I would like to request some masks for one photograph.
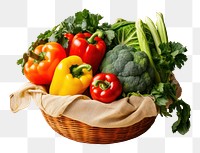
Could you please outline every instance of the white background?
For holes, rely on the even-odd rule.
[[[100,153],[119,153],[123,152],[130,153],[136,152],[141,153],[151,152],[158,153],[169,153],[173,152],[192,153],[200,153],[200,128],[199,124],[200,108],[200,100],[198,91],[200,91],[200,74],[199,70],[200,60],[200,21],[199,17],[200,11],[200,0],[166,0],[103,0],[99,1],[95,0],[76,0],[72,1],[56,0],[23,0],[19,1],[11,0],[0,0],[0,40],[1,44],[0,51],[0,67],[1,71],[0,80],[0,153],[34,153],[38,152],[49,153]],[[147,15],[155,21],[155,12],[162,12],[164,15],[170,40],[180,42],[188,47],[188,60],[183,69],[174,72],[181,85],[183,90],[182,97],[192,107],[192,116],[191,118],[192,126],[189,132],[185,136],[171,133],[171,124],[175,121],[175,117],[166,119],[159,116],[150,130],[141,136],[135,139],[120,143],[108,145],[94,145],[78,143],[58,135],[48,126],[37,107],[32,103],[30,107],[20,112],[13,114],[10,110],[9,99],[9,95],[21,87],[27,81],[20,71],[20,67],[16,65],[16,61],[27,49],[31,42],[35,40],[37,35],[45,30],[50,28],[59,23],[64,19],[85,8],[89,9],[93,13],[98,13],[104,16],[102,22],[114,23],[117,18],[124,18],[128,20],[136,20],[139,18],[143,19]]]

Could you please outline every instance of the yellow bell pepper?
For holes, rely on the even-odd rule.
[[[79,94],[83,93],[90,84],[93,77],[92,72],[92,67],[88,64],[83,63],[82,59],[78,56],[69,56],[61,61],[57,66],[55,70],[53,78],[50,86],[49,93],[53,95],[63,95],[61,96],[68,95],[72,95]]]

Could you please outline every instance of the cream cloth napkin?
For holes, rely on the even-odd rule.
[[[57,96],[48,94],[43,86],[35,85],[31,83],[26,83],[22,88],[10,95],[10,106],[12,111],[16,112],[29,106],[31,100],[35,101],[37,106],[46,113],[54,117],[57,117],[62,115],[95,127],[111,128],[126,127],[134,124],[142,120],[143,118],[148,117],[157,116],[157,111],[156,106],[154,102],[151,97],[145,97],[133,96],[124,98],[113,102],[108,104],[104,103],[94,100],[92,100],[88,97],[84,95],[64,96]]]

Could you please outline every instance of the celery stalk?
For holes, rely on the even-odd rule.
[[[157,70],[153,61],[151,53],[147,39],[145,34],[143,30],[143,24],[142,20],[138,19],[140,20],[136,21],[136,30],[139,44],[141,51],[144,51],[147,55],[149,59],[150,63],[150,64],[154,70],[156,79],[157,84],[158,83],[162,80],[160,80],[160,76]]]
[[[163,43],[168,43],[168,38],[166,28],[164,21],[163,14],[161,13],[156,13],[157,21],[156,23],[159,35],[160,35],[161,41]]]
[[[146,17],[145,21],[151,33],[154,40],[155,45],[156,47],[156,51],[157,49],[158,54],[161,54],[161,49],[160,51],[159,45],[161,44],[161,40],[157,30],[154,23],[153,22],[149,17]]]

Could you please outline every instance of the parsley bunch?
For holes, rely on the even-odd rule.
[[[74,16],[70,16],[63,21],[62,22],[51,29],[44,32],[38,35],[36,41],[32,42],[28,49],[28,53],[24,53],[23,57],[18,60],[16,64],[21,65],[22,69],[22,73],[25,64],[28,59],[28,55],[29,51],[33,51],[38,45],[47,43],[48,42],[56,42],[60,44],[65,48],[69,47],[68,46],[68,39],[64,37],[64,34],[67,33],[76,34],[80,32],[88,32],[93,33],[97,31],[97,30],[101,30],[104,34],[104,38],[103,39],[108,47],[108,48],[115,36],[115,34],[113,30],[111,30],[111,25],[107,23],[104,23],[100,24],[100,20],[104,17],[98,14],[94,14],[90,12],[86,9],[82,11],[77,12]]]
[[[187,60],[187,56],[184,53],[188,50],[181,43],[177,42],[168,42],[168,37],[162,13],[157,13],[157,21],[155,25],[151,19],[147,17],[146,20],[146,24],[150,31],[155,43],[155,48],[150,48],[146,37],[143,31],[144,24],[140,19],[137,23],[136,29],[139,42],[140,46],[144,46],[143,49],[147,54],[150,60],[151,65],[153,65],[156,76],[155,79],[155,84],[150,94],[155,98],[155,102],[159,109],[160,115],[167,117],[171,117],[172,112],[175,111],[178,119],[172,126],[172,131],[174,132],[178,131],[180,134],[184,134],[188,132],[190,127],[190,113],[191,109],[189,105],[181,99],[178,99],[176,91],[176,85],[172,82],[171,77],[175,68],[181,68]],[[168,106],[169,100],[173,102]]]
[[[74,16],[70,16],[63,21],[58,25],[55,26],[52,30],[48,30],[38,36],[36,41],[32,43],[33,44],[29,47],[32,49],[36,48],[34,47],[41,43],[54,41],[60,43],[65,49],[68,45],[68,41],[64,36],[65,33],[71,33],[75,35],[76,34],[80,32],[86,32],[93,33],[99,30],[103,31],[104,35],[104,41],[105,41],[107,45],[111,44],[112,40],[115,36],[114,32],[115,31],[111,30],[111,25],[107,23],[104,23],[100,24],[100,20],[104,18],[101,15],[97,14],[93,14],[88,11],[90,10],[85,9],[82,11],[76,12]]]

